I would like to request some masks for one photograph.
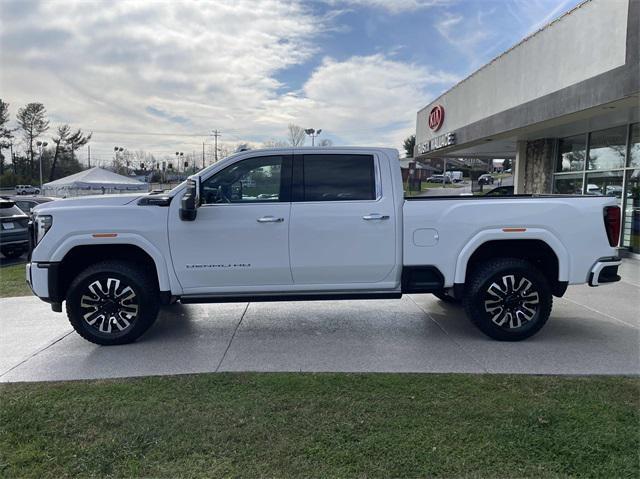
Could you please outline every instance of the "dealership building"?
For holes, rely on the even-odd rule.
[[[604,194],[618,198],[624,217],[620,246],[640,253],[640,0],[587,0],[525,39],[450,89],[418,112],[414,159],[421,160],[440,158],[511,158],[514,166],[515,193]]]

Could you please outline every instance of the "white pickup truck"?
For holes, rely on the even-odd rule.
[[[535,334],[549,318],[553,296],[562,296],[569,284],[588,283],[592,286],[619,281],[617,247],[620,230],[620,211],[615,198],[598,196],[423,197],[405,199],[397,150],[381,148],[304,148],[244,151],[208,167],[167,193],[82,197],[46,203],[36,207],[31,232],[31,252],[25,275],[34,293],[60,313],[63,301],[73,328],[88,341],[107,345],[133,342],[152,325],[162,304],[182,303],[400,298],[405,293],[433,293],[444,301],[461,302],[469,318],[483,333],[498,340],[520,340]]]

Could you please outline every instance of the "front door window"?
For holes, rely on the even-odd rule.
[[[203,182],[201,196],[203,204],[238,203],[275,202],[284,201],[281,197],[281,189],[283,181],[282,171],[284,156],[267,156],[248,159],[236,163],[226,168]]]

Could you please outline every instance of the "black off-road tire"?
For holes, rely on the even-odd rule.
[[[544,326],[549,318],[552,307],[552,293],[548,280],[531,262],[515,258],[500,258],[487,261],[476,268],[471,274],[467,284],[463,304],[467,316],[483,333],[492,338],[503,341],[519,341],[533,336]]]
[[[443,291],[431,293],[435,296],[442,301],[448,304],[456,305],[460,305],[461,304],[461,300],[460,299],[450,295],[444,290]]]
[[[133,342],[151,327],[157,317],[160,303],[158,286],[154,278],[140,266],[132,263],[114,260],[105,260],[89,266],[74,279],[69,287],[66,299],[66,307],[68,318],[75,331],[88,341],[102,345],[119,345]],[[89,324],[93,319],[93,325]],[[102,331],[107,329],[111,332]]]

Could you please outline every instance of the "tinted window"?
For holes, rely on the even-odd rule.
[[[303,195],[304,201],[334,201],[357,200],[374,200],[376,195],[375,190],[375,174],[373,157],[369,155],[305,155],[303,167]]]
[[[2,202],[0,205],[0,217],[16,216],[17,215],[24,216],[24,213],[12,202]]]
[[[26,213],[30,212],[34,205],[28,202],[24,201],[16,201],[16,205],[24,212]]]
[[[242,160],[230,166],[203,182],[201,194],[203,204],[222,203],[248,203],[280,201],[283,164],[284,156],[269,156]]]

